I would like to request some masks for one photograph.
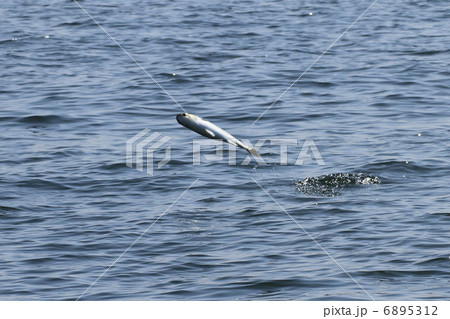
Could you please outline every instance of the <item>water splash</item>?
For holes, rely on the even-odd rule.
[[[302,180],[295,182],[295,185],[298,191],[305,193],[307,195],[323,196],[332,197],[339,195],[342,190],[363,185],[378,184],[382,183],[378,177],[369,175],[362,173],[338,173],[336,174],[329,174],[316,177],[308,177]]]

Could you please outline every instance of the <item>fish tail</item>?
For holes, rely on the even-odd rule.
[[[254,156],[257,157],[261,158],[261,156],[255,148],[253,148],[249,147],[248,149],[247,147],[247,151]]]

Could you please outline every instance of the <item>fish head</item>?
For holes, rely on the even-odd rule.
[[[178,123],[186,127],[191,127],[194,123],[197,124],[198,122],[199,117],[195,115],[188,113],[181,113],[176,116]]]
[[[181,113],[176,116],[178,123],[187,128],[199,134],[208,138],[212,138],[212,139],[216,138],[216,134],[212,131],[210,126],[212,125],[211,123],[207,121],[202,119],[201,117],[188,113]]]

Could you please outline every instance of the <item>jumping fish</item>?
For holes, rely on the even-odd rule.
[[[201,118],[201,117],[192,114],[186,113],[181,113],[176,116],[177,121],[183,126],[205,137],[218,140],[221,140],[246,150],[254,156],[261,157],[255,148],[246,145],[238,139],[233,136],[221,128],[210,122]]]

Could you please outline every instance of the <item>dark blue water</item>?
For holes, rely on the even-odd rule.
[[[449,147],[450,5],[448,1],[378,1],[255,125],[251,125],[369,5],[372,1],[138,1],[80,1],[81,5],[189,112],[205,117],[238,137],[250,139],[291,138],[314,141],[326,165],[309,160],[301,165],[277,165],[275,149],[267,142],[259,151],[272,163],[229,166],[227,157],[192,165],[192,138],[202,138],[177,124],[174,116],[182,110],[72,1],[5,1],[0,7],[0,133],[0,300],[75,300],[85,292],[80,300],[341,300],[450,299],[450,272]],[[151,176],[125,165],[125,142],[145,128],[170,136],[172,160]],[[86,292],[87,288],[154,222],[153,226]],[[301,147],[289,147],[292,161]],[[241,163],[248,154],[239,149],[237,159]],[[164,158],[164,148],[154,158]],[[204,151],[214,154],[214,145]]]

